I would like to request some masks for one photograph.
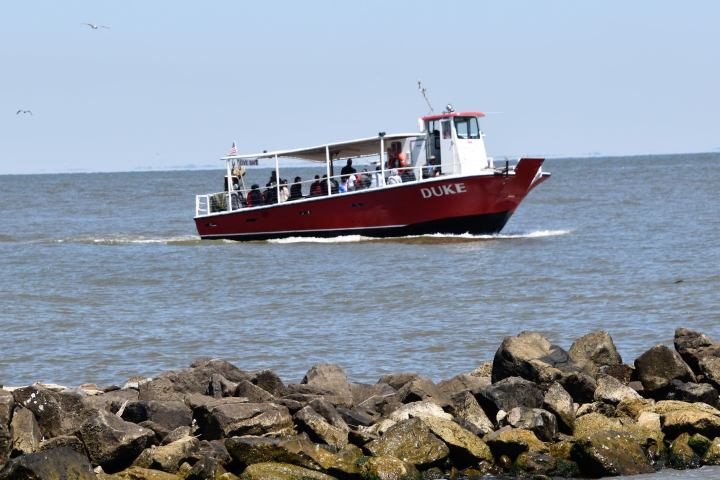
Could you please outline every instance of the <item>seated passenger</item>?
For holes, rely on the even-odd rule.
[[[262,193],[259,189],[259,187],[257,184],[253,184],[247,198],[247,207],[253,207],[263,205],[264,201]]]
[[[311,197],[318,196],[322,195],[323,189],[320,179],[319,175],[315,175],[314,179],[316,180],[311,184],[310,189],[310,195]]]
[[[365,189],[370,188],[372,180],[371,175],[365,167],[362,174],[360,178],[360,188]]]
[[[279,202],[281,203],[287,201],[290,196],[290,193],[288,187],[288,183],[286,179],[281,179],[280,181],[279,198]]]
[[[349,191],[354,191],[359,188],[357,188],[358,183],[356,174],[349,175],[345,183],[345,187],[346,191],[351,192]]]
[[[321,180],[320,183],[321,191],[321,195],[325,196],[328,195],[328,188],[327,175],[323,175]]]
[[[331,188],[331,190],[332,194],[336,194],[339,193],[339,184],[337,180],[333,178],[330,178]]]
[[[402,183],[402,179],[398,174],[397,170],[396,169],[392,169],[386,183],[389,185]]]
[[[407,182],[411,182],[416,180],[415,174],[411,168],[406,168],[408,169],[404,169],[401,175],[401,178],[403,183]]]
[[[302,198],[302,190],[301,177],[295,177],[293,185],[291,185],[290,190],[290,195],[289,200],[296,200]]]

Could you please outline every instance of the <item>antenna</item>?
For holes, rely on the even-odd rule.
[[[418,88],[420,92],[425,100],[430,110],[429,114],[430,113],[434,113],[434,110],[428,99],[427,94],[427,89],[423,87],[422,83],[419,79],[417,83],[418,84]]]

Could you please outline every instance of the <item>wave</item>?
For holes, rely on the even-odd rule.
[[[56,240],[56,243],[73,243],[88,244],[111,245],[153,244],[178,245],[190,245],[202,242],[197,235],[190,235],[163,237],[154,237],[130,235],[110,235],[108,236],[90,236],[72,237]]]
[[[542,230],[538,231],[501,234],[476,235],[468,233],[460,234],[440,234],[442,233],[419,235],[412,235],[400,237],[370,237],[359,235],[350,235],[326,238],[327,237],[291,237],[267,240],[268,243],[284,244],[303,243],[347,243],[389,241],[426,240],[461,240],[465,241],[470,240],[493,240],[516,239],[538,238],[559,236],[571,234],[572,230]]]

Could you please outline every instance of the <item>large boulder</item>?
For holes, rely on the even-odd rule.
[[[287,407],[272,403],[250,403],[234,398],[224,398],[201,405],[194,410],[194,416],[197,421],[199,432],[205,439],[216,439],[238,435],[264,435],[268,434],[277,436],[290,435],[294,433],[293,422]]]
[[[558,421],[560,430],[571,435],[574,427],[575,417],[575,410],[572,397],[558,382],[553,382],[545,393],[542,407],[555,415]]]
[[[635,390],[623,384],[617,379],[609,375],[599,374],[597,380],[597,387],[594,393],[594,400],[616,405],[625,400],[632,399],[638,399],[642,398]]]
[[[245,466],[257,463],[272,462],[287,463],[296,465],[313,470],[329,469],[338,465],[339,459],[346,450],[358,448],[350,446],[336,454],[311,441],[304,435],[299,435],[293,437],[278,439],[280,438],[251,436],[233,437],[226,440],[225,444],[234,462],[241,466]]]
[[[11,393],[0,388],[0,469],[5,464],[10,454],[12,447],[12,435],[10,429],[10,424],[14,408],[14,399]]]
[[[516,429],[520,428],[532,431],[541,440],[547,442],[551,441],[557,432],[557,421],[555,416],[551,413],[545,410],[538,408],[515,407],[507,413],[509,414],[504,418],[504,422]]]
[[[516,407],[541,408],[543,403],[543,392],[536,384],[528,380],[518,377],[508,377],[478,391],[476,397],[480,405],[487,414],[492,418],[496,416],[499,410],[507,412]]]
[[[32,412],[26,408],[22,407],[17,407],[13,415],[11,424],[12,438],[12,453],[14,456],[30,454],[38,450],[42,436],[39,426]]]
[[[481,377],[467,374],[460,374],[450,379],[441,381],[437,384],[437,388],[444,394],[447,399],[464,392],[473,392],[490,385],[491,381],[489,376],[485,377]]]
[[[192,419],[192,411],[188,408],[184,402],[176,401],[159,401],[151,400],[149,401],[135,401],[127,403],[123,411],[121,416],[124,420],[136,423],[151,421],[161,426],[170,431],[182,426],[187,426],[191,425]]]
[[[266,391],[275,397],[281,397],[286,393],[286,388],[279,376],[270,370],[263,370],[258,372],[254,372],[250,380],[253,384]]]
[[[699,433],[709,438],[714,438],[720,436],[720,411],[706,404],[700,403],[689,403],[678,401],[669,400],[657,402],[654,408],[655,412],[660,415],[661,424],[663,432],[671,439],[676,437],[683,433],[688,433],[690,434]]]
[[[515,337],[505,337],[494,357],[492,369],[492,382],[494,383],[506,378],[517,376],[539,383],[549,383],[560,379],[563,372],[578,370],[566,351],[559,347],[551,344],[548,340],[539,333],[531,332],[523,332]]]
[[[701,359],[708,356],[715,357],[720,357],[720,344],[715,344],[711,338],[699,332],[684,328],[679,328],[675,330],[674,341],[674,345],[675,349],[696,374],[702,373],[699,363]]]
[[[252,375],[223,360],[211,359],[199,359],[192,363],[189,368],[164,372],[157,379],[139,385],[139,400],[183,400],[185,395],[193,393],[209,395],[217,394],[216,390],[222,389],[223,381],[228,387],[233,383],[251,379]]]
[[[79,389],[60,391],[55,391],[38,384],[20,388],[13,391],[14,403],[28,409],[34,414],[44,437],[52,437],[63,435],[72,434],[77,431],[84,422],[93,415],[93,411],[86,402],[87,395]]]
[[[545,443],[538,439],[534,433],[525,429],[516,429],[506,426],[483,437],[483,439],[490,448],[496,458],[506,455],[513,459],[523,452],[531,452],[548,453],[548,447]]]
[[[234,396],[247,398],[251,402],[258,403],[273,402],[277,400],[277,398],[269,392],[247,380],[243,380],[237,384],[234,394]]]
[[[152,447],[144,450],[133,463],[134,466],[145,468],[156,469],[171,473],[176,473],[182,463],[188,461],[193,464],[200,459],[200,443],[198,439],[194,437],[189,436],[163,446]]]
[[[18,457],[10,461],[0,473],[0,480],[84,480],[95,480],[96,477],[88,460],[85,456],[67,447],[60,447]]]
[[[384,455],[369,457],[363,465],[363,477],[368,479],[389,480],[413,479],[419,477],[419,473],[414,465],[391,456]]]
[[[107,474],[102,472],[97,475],[98,480],[183,480],[179,475],[167,473],[159,470],[145,468],[136,466],[132,466],[120,472],[112,474]]]
[[[691,403],[700,402],[716,407],[720,406],[719,403],[718,391],[711,385],[707,383],[699,383],[683,382],[679,380],[672,380],[672,392],[667,398]]]
[[[720,352],[716,355],[706,355],[699,360],[699,369],[703,376],[716,388],[720,389]]]
[[[451,403],[449,397],[440,389],[427,377],[418,377],[404,384],[397,392],[399,400],[403,403],[408,403],[420,401],[425,401],[434,403],[442,407],[447,407]]]
[[[125,421],[113,414],[100,410],[83,424],[79,430],[79,435],[85,446],[92,464],[101,466],[105,471],[110,472],[120,471],[130,465],[140,452],[146,448],[154,437],[154,433],[150,430]]]
[[[419,417],[400,422],[388,429],[382,437],[367,444],[365,448],[375,456],[388,455],[417,466],[428,466],[445,459],[449,453],[447,445],[435,435],[431,431],[427,425]]]
[[[577,462],[583,474],[592,477],[644,474],[656,472],[642,447],[638,444],[636,438],[629,433],[605,430],[596,432],[585,438],[579,439],[574,443],[571,452],[572,459]]]
[[[690,444],[690,435],[687,433],[682,433],[672,442],[669,448],[668,465],[672,468],[677,470],[692,469],[700,467],[702,463],[701,459],[701,455],[694,451]]]
[[[477,401],[474,395],[467,391],[465,391],[455,395],[452,399],[452,404],[450,411],[455,418],[467,428],[477,435],[482,436],[487,434],[494,430],[494,425]]]
[[[319,441],[337,449],[340,449],[348,444],[348,433],[349,429],[344,429],[333,425],[321,415],[308,405],[296,413],[294,418],[300,429],[309,434],[311,438]]]
[[[351,388],[346,375],[342,368],[333,364],[318,364],[309,369],[300,384],[316,387],[332,394],[326,397],[327,400],[336,405],[347,407],[353,407],[353,400]]]
[[[650,395],[657,397],[663,396],[671,387],[672,380],[680,380],[684,382],[696,382],[696,378],[689,366],[683,360],[679,354],[675,351],[662,344],[658,344],[647,351],[635,360],[636,373],[644,388]]]
[[[429,427],[431,432],[443,441],[450,448],[450,457],[454,465],[459,468],[476,464],[481,461],[493,463],[493,458],[492,453],[487,445],[476,435],[452,421],[433,417],[428,417],[421,420]]]
[[[616,348],[610,335],[604,331],[599,331],[590,333],[580,338],[573,343],[569,351],[569,355],[572,361],[576,364],[586,373],[594,377],[601,366],[614,366],[622,364],[622,360]]]
[[[290,464],[270,462],[264,463],[256,463],[249,466],[243,471],[242,478],[245,480],[265,480],[269,479],[278,480],[335,480],[335,477],[326,474]]]

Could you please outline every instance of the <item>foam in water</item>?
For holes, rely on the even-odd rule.
[[[472,240],[518,239],[527,238],[539,238],[566,235],[572,232],[570,230],[543,230],[534,232],[510,234],[476,235],[467,233],[463,234],[438,234],[415,235],[400,237],[370,237],[359,235],[350,235],[327,238],[321,237],[290,237],[279,239],[273,239],[267,241],[270,243],[284,244],[297,243],[351,243],[371,241],[379,241],[417,239],[446,239],[451,240],[455,239]]]
[[[125,235],[116,235],[118,236],[97,237],[93,236],[79,237],[74,237],[57,240],[57,243],[84,243],[89,244],[112,245],[150,244],[178,244],[200,242],[200,237],[193,235],[163,237],[152,237]]]

